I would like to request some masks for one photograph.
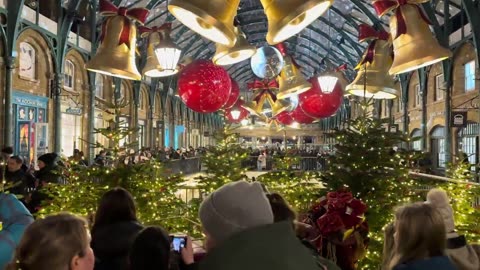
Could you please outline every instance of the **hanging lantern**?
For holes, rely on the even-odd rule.
[[[230,48],[227,46],[217,43],[216,46],[216,52],[212,59],[215,64],[220,65],[231,65],[245,60],[253,56],[256,52],[256,48],[248,43],[245,35],[239,27],[235,27],[236,39],[235,45]]]
[[[350,94],[358,96],[364,96],[368,98],[381,99],[392,99],[397,97],[398,93],[395,87],[393,77],[388,74],[388,71],[392,64],[391,48],[388,43],[388,33],[381,31],[377,32],[371,27],[367,25],[361,25],[359,28],[359,41],[372,40],[369,45],[360,62],[355,69],[359,70],[358,71],[356,78],[351,84],[346,87],[346,91]]]
[[[179,96],[186,106],[194,111],[202,113],[212,113],[223,107],[229,98],[231,90],[231,80],[229,75],[226,70],[219,66],[214,65],[210,60],[196,60],[187,66],[180,72],[178,82],[178,88]]]
[[[286,53],[286,49],[283,43],[281,43],[276,46],[282,54],[284,58],[284,66],[279,77],[279,93],[277,94],[277,98],[284,99],[294,95],[297,95],[304,92],[309,90],[311,88],[311,84],[307,82],[297,67],[297,66],[291,57]]]
[[[136,40],[137,30],[134,22],[144,23],[148,15],[148,10],[141,8],[126,9],[125,7],[118,8],[107,0],[100,0],[99,5],[100,14],[106,18],[103,24],[100,39],[101,43],[96,54],[86,65],[87,70],[95,72],[125,79],[140,80],[141,76],[136,66],[135,60]]]
[[[238,101],[234,106],[230,108],[225,110],[225,115],[228,121],[232,123],[239,123],[243,120],[248,117],[249,113],[243,106],[243,102],[242,100],[238,100]]]
[[[276,116],[276,119],[280,124],[285,125],[292,125],[294,122],[294,120],[292,116],[288,112],[284,111]]]
[[[162,33],[162,39],[154,49],[159,65],[162,76],[170,76],[176,74],[178,71],[178,67],[177,65],[179,61],[181,53],[181,49],[171,40],[170,33],[171,29],[171,25],[172,24],[168,23]]]
[[[155,53],[155,49],[161,41],[162,39],[163,32],[166,28],[170,29],[171,25],[169,22],[169,24],[165,24],[160,27],[154,27],[150,28],[142,26],[138,28],[140,33],[142,37],[148,37],[147,56],[146,64],[142,71],[143,75],[151,77],[162,77],[172,75],[179,71],[175,69],[173,74],[171,70],[165,70],[160,66],[157,55]]]
[[[229,98],[223,108],[226,109],[230,108],[236,104],[239,99],[240,94],[240,90],[238,85],[237,82],[232,79],[231,80],[231,90]]]
[[[210,40],[216,43],[228,46],[234,46],[236,39],[236,35],[234,29],[233,20],[236,15],[240,0],[231,0],[227,1],[219,0],[211,0],[207,1],[201,0],[171,0],[168,6],[168,10],[183,24],[193,31]]]
[[[314,118],[324,118],[329,117],[333,115],[337,112],[341,105],[343,101],[343,90],[341,86],[338,82],[338,80],[335,81],[335,85],[333,87],[330,91],[323,91],[323,88],[321,88],[318,81],[318,77],[312,77],[311,80],[312,84],[312,88],[308,91],[299,95],[300,100],[299,104],[303,112],[308,115]]]
[[[319,17],[333,4],[333,0],[281,0],[260,0],[268,20],[268,25],[267,42],[272,45],[279,43],[295,35],[304,29]]]
[[[297,108],[290,113],[291,117],[295,120],[294,121],[300,124],[309,124],[313,123],[316,119],[306,114],[305,113],[302,109],[301,106],[298,106]]]
[[[344,64],[331,71],[327,71],[321,74],[317,77],[317,81],[319,85],[319,86],[323,93],[329,93],[333,92],[333,91],[337,85],[344,91],[346,87],[348,84],[344,74],[342,71],[345,71],[347,68],[347,64]]]
[[[418,3],[429,1],[405,0],[402,1],[380,0],[374,2],[375,9],[380,17],[391,11],[395,11],[395,13],[390,19],[390,30],[392,34],[393,40],[394,57],[393,64],[389,72],[391,75],[404,73],[428,66],[446,59],[452,56],[452,52],[440,45],[430,30],[429,26],[430,22]]]

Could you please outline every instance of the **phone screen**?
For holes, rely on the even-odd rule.
[[[174,251],[179,252],[180,252],[181,249],[185,247],[185,237],[180,237],[174,236],[172,242]]]

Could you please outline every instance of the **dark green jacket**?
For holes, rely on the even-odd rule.
[[[317,263],[314,257],[295,235],[291,222],[282,222],[259,227],[238,233],[208,253],[206,257],[200,262],[199,269],[202,270],[316,270],[323,269]]]

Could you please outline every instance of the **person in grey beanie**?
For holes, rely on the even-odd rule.
[[[238,181],[227,184],[210,194],[202,203],[199,210],[199,215],[206,238],[207,256],[197,265],[199,270],[262,270],[266,269],[285,270],[318,270],[319,268],[310,253],[301,243],[296,236],[294,229],[290,221],[274,223],[274,218],[270,204],[259,181],[251,183],[244,181]],[[186,264],[190,264],[185,257],[192,251],[184,250],[182,256]]]

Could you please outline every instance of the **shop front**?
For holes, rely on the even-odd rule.
[[[89,138],[83,138],[82,130],[84,130],[82,126],[82,117],[83,111],[81,107],[70,106],[68,105],[62,104],[61,108],[62,112],[62,130],[61,135],[62,155],[65,157],[69,157],[73,156],[74,149],[78,149],[82,150],[84,142]]]
[[[17,91],[13,91],[13,97],[14,129],[14,153],[24,158],[25,162],[29,165],[31,164],[35,165],[38,157],[48,152],[49,144],[48,137],[48,98],[32,95]]]

